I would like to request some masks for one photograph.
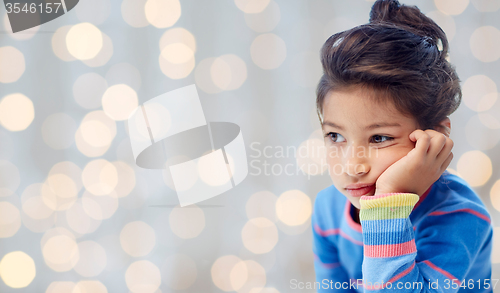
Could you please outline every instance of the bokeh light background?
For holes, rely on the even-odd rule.
[[[326,170],[320,165],[322,140],[315,110],[315,87],[321,75],[319,48],[331,34],[367,22],[372,2],[363,0],[214,0],[192,1],[166,0],[81,0],[75,9],[51,22],[17,34],[11,34],[5,9],[0,10],[0,251],[0,292],[125,292],[144,293],[175,292],[210,292],[267,293],[290,292],[290,279],[313,283],[314,275],[310,219],[316,193],[332,184]],[[459,174],[474,187],[491,213],[495,227],[493,278],[500,279],[500,59],[500,0],[412,0],[401,3],[416,5],[445,29],[450,42],[450,61],[455,64],[463,85],[463,104],[452,116],[452,135],[455,145],[450,171]],[[134,165],[125,120],[136,106],[162,93],[196,83],[207,120],[236,122],[242,129],[249,159],[249,174],[244,182],[227,192],[197,205],[181,208],[171,182],[162,171],[141,169]],[[286,151],[300,148],[307,150],[297,155]],[[200,179],[204,180],[206,171],[199,166]],[[296,288],[293,292],[313,292]]]

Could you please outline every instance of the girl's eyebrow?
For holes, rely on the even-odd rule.
[[[398,123],[391,123],[383,122],[381,123],[376,123],[369,126],[365,127],[365,129],[372,129],[386,127],[400,127],[402,126]]]
[[[375,123],[364,128],[367,129],[373,129],[385,127],[400,127],[402,126],[398,123],[381,122],[379,123]],[[324,127],[326,125],[337,128],[341,130],[344,130],[344,127],[341,126],[329,121],[325,121],[322,123],[322,127]]]

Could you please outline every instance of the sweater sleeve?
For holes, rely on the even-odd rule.
[[[319,219],[317,209],[312,216],[313,245],[314,265],[317,287],[315,288],[318,293],[327,292],[332,292],[339,291],[334,288],[334,284],[337,282],[345,286],[341,290],[342,292],[351,293],[357,293],[354,289],[349,288],[350,280],[346,271],[339,261],[337,247],[328,238],[328,236],[329,230],[323,230]]]
[[[362,268],[364,292],[400,291],[409,292],[455,292],[465,287],[471,288],[471,281],[475,292],[491,292],[491,288],[484,290],[484,280],[463,280],[472,266],[479,252],[484,246],[489,235],[490,226],[488,222],[481,218],[469,213],[444,213],[439,217],[428,216],[423,229],[417,242],[409,216],[414,206],[419,199],[419,195],[408,193],[391,193],[374,196],[361,196],[360,201],[360,219],[363,233],[364,253]]]

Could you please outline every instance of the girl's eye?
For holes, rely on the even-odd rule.
[[[373,138],[371,139],[373,143],[380,143],[394,139],[395,138],[387,136],[379,135],[375,135],[371,137]]]
[[[345,140],[345,138],[341,135],[338,133],[331,132],[326,135],[327,136],[329,136],[333,142],[344,142]]]

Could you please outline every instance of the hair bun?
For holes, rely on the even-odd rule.
[[[401,5],[398,0],[377,0],[373,5],[371,9],[369,21],[370,23],[380,21],[386,21],[390,22],[394,17]]]
[[[422,40],[436,46],[443,54],[443,58],[445,57],[448,51],[448,42],[445,32],[430,18],[425,15],[415,6],[401,5],[398,0],[377,0],[373,5],[370,12],[370,16],[369,20],[370,24],[383,24],[396,26],[402,29],[422,37]]]

